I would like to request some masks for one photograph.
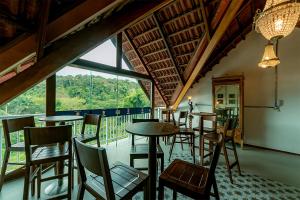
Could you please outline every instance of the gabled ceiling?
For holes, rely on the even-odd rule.
[[[140,73],[150,75],[155,84],[155,106],[165,105],[170,106],[179,102],[183,97],[183,91],[192,85],[191,81],[196,82],[202,77],[245,37],[252,29],[253,18],[257,9],[263,9],[265,0],[167,0],[147,1],[142,3],[137,0],[103,0],[99,1],[91,0],[47,0],[43,1],[33,0],[16,1],[2,0],[0,6],[0,105],[41,81],[92,48],[121,31],[123,52],[132,69]],[[149,95],[150,83],[141,80],[142,87]],[[199,68],[199,61],[203,62]],[[23,79],[28,80],[21,84]]]

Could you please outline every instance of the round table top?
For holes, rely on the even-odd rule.
[[[198,116],[211,115],[216,115],[216,113],[204,112],[192,112],[191,115]]]
[[[170,123],[158,122],[141,122],[137,123],[133,123],[127,126],[126,129],[127,132],[132,134],[135,135],[150,137],[163,136],[173,135],[174,134],[179,132],[179,128],[176,126]]]
[[[62,115],[60,116],[47,116],[39,118],[39,121],[52,122],[62,122],[73,121],[82,120],[83,118],[83,116],[71,115]]]

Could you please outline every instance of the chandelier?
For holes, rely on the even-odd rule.
[[[262,12],[258,9],[254,22],[256,31],[261,33],[265,38],[269,40],[284,37],[288,35],[292,32],[296,25],[298,21],[300,13],[300,4],[295,0],[267,0],[264,8]]]
[[[277,57],[273,47],[274,46],[270,41],[265,47],[265,49],[261,62],[258,63],[258,66],[262,68],[268,68],[277,66],[280,62],[279,58]]]

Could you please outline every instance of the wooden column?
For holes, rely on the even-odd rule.
[[[150,100],[151,112],[151,119],[155,118],[154,117],[155,100],[155,92],[154,88],[155,88],[154,82],[152,79],[151,84]]]
[[[56,76],[55,74],[53,75],[47,79],[46,80],[46,116],[50,116],[55,115],[56,108]]]
[[[122,67],[122,32],[121,32],[117,34],[116,51],[117,51],[116,56],[116,65],[117,69],[121,69]]]

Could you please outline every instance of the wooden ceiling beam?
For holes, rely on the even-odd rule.
[[[170,46],[167,40],[167,36],[164,31],[162,26],[159,22],[157,18],[157,13],[154,13],[153,16],[154,21],[157,26],[161,36],[162,36],[164,45],[167,50],[168,53],[171,59],[171,61],[175,68],[177,74],[180,78],[180,81],[183,86],[185,83],[185,81],[182,75],[182,73],[180,73],[180,71],[176,61],[174,55],[171,51]]]
[[[178,19],[186,16],[191,14],[192,13],[197,12],[199,8],[200,7],[195,7],[195,8],[188,10],[177,16],[173,18],[172,18],[169,20],[163,22],[164,24],[168,24],[174,22]]]
[[[173,48],[175,48],[188,44],[198,42],[202,39],[200,38],[196,38],[198,39],[193,39],[189,41],[185,41],[181,43],[178,43],[173,46]]]
[[[124,0],[116,0],[118,1],[110,0],[105,0],[99,1],[91,0],[87,0],[77,6],[52,22],[48,24],[47,28],[46,39],[46,44],[61,37],[66,34],[71,32],[75,30],[102,13],[103,13]],[[14,68],[16,63],[21,60],[27,57],[35,52],[37,44],[37,39],[36,41],[37,34],[33,33],[21,38],[16,40],[16,41],[5,46],[0,49],[0,76],[2,71],[8,71]]]
[[[114,35],[120,32],[124,29],[135,23],[146,16],[169,3],[169,0],[159,0],[157,1],[148,1],[146,2],[134,1],[112,15],[89,26],[79,31],[78,32],[56,42],[47,48],[42,59],[32,66],[10,79],[1,84],[0,85],[0,106],[23,92],[49,77],[57,71],[92,49],[96,47]]]
[[[158,27],[154,27],[154,28],[148,30],[136,36],[134,36],[133,40],[135,40],[141,37],[146,35],[147,34],[156,30],[158,30]]]
[[[143,57],[151,56],[159,53],[165,52],[168,50],[164,48],[165,49],[161,49],[147,54],[144,54]]]
[[[164,39],[161,38],[154,40],[150,42],[143,44],[139,46],[138,45],[138,49],[146,47],[150,45],[154,44],[163,40]]]
[[[144,61],[139,53],[138,49],[134,46],[133,42],[129,36],[126,30],[126,28],[123,32],[124,35],[131,46],[132,48],[135,52],[143,66],[143,67],[152,78],[154,81],[155,86],[164,102],[165,102],[166,105],[169,105],[169,102],[165,99],[165,95],[164,97],[163,94],[159,88],[159,85],[157,83],[157,79],[156,81],[152,74],[147,67],[146,63]]]
[[[205,9],[204,4],[204,0],[200,0],[200,8],[204,24],[205,28],[207,34],[206,35],[209,42],[211,38],[211,36],[210,29],[207,18]]]
[[[173,106],[174,109],[176,109],[184,97],[188,90],[192,85],[195,79],[213,51],[225,32],[241,6],[243,2],[242,0],[232,0],[228,8],[227,9],[225,14],[216,30],[206,48],[201,57],[197,63],[196,67],[193,70],[188,80],[184,86],[181,90]]]
[[[173,37],[184,32],[187,32],[193,29],[195,29],[199,27],[202,27],[203,25],[203,23],[199,23],[201,24],[192,25],[188,27],[181,30],[176,31],[168,35],[169,38]]]

